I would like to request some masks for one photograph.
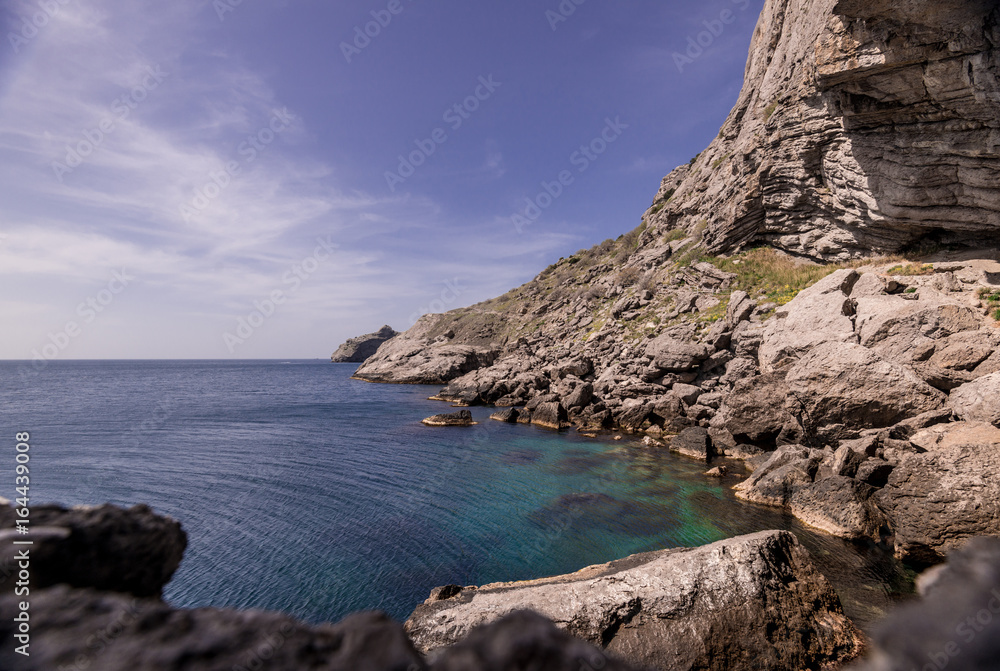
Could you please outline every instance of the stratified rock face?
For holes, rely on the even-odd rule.
[[[362,363],[372,356],[383,343],[400,334],[387,325],[385,325],[375,332],[350,339],[338,347],[330,359],[334,363]]]
[[[715,669],[719,670],[817,668],[847,661],[860,652],[860,636],[844,615],[835,594],[791,533],[774,531],[735,538],[692,550],[671,550],[642,554],[555,578],[463,589],[457,596],[420,605],[406,623],[406,629],[419,650],[431,653],[460,639],[475,627],[529,606],[553,620],[563,629],[635,664],[668,671],[684,669]]]
[[[978,671],[997,668],[997,662],[1000,658],[1000,538],[975,538],[962,550],[949,555],[947,565],[930,570],[918,579],[918,586],[923,596],[921,600],[902,607],[881,624],[873,635],[872,648],[866,659],[852,669],[856,671],[912,671],[916,669],[946,669],[950,671]]]
[[[177,521],[154,514],[149,507],[142,505],[124,509],[109,505],[68,509],[51,505],[31,506],[31,533],[21,537],[14,529],[16,517],[14,507],[3,505],[0,511],[0,563],[3,568],[16,566],[15,554],[25,546],[13,546],[11,540],[30,540],[31,589],[43,588],[62,583],[74,586],[129,593],[139,597],[159,597],[181,561],[187,542],[186,535]],[[0,593],[13,593],[18,571],[2,570],[0,574]]]
[[[666,176],[648,217],[662,230],[701,228],[711,250],[724,252],[763,242],[794,253],[822,259],[866,256],[875,251],[894,251],[919,241],[982,243],[995,238],[1000,227],[1000,11],[992,0],[768,0],[756,28],[747,65],[743,92],[716,141],[692,163]]]

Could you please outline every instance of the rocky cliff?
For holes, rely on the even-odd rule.
[[[372,356],[383,343],[400,334],[388,325],[383,325],[378,331],[349,339],[338,347],[331,357],[332,363],[362,363]]]
[[[826,260],[865,257],[874,251],[895,252],[920,243],[992,243],[1000,229],[1000,12],[994,0],[768,0],[754,34],[742,94],[716,140],[696,159],[667,176],[647,217],[654,230],[704,228],[704,242],[713,252],[731,252],[762,242],[804,257]]]
[[[629,431],[689,454],[751,458],[763,469],[740,492],[746,499],[787,508],[804,521],[841,536],[892,541],[900,557],[931,564],[972,535],[1000,533],[995,505],[1000,483],[992,474],[1000,445],[968,437],[1000,424],[995,402],[1000,377],[1000,128],[1000,9],[994,1],[768,0],[754,34],[743,93],[718,137],[702,155],[669,175],[638,229],[563,259],[505,296],[441,315],[427,315],[361,366],[355,376],[370,381],[447,384],[437,397],[461,405],[490,404],[507,408],[493,417],[545,427]]]

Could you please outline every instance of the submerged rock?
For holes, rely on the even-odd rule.
[[[452,599],[419,605],[404,625],[418,649],[433,656],[442,647],[454,644],[474,628],[525,608],[532,608],[555,621],[562,628],[634,664],[668,671],[686,669],[767,669],[816,668],[843,663],[860,653],[861,636],[843,613],[838,598],[791,533],[772,531],[734,538],[700,548],[652,552],[588,568],[569,575],[466,589]]]

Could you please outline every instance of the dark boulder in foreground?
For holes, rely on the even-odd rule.
[[[635,665],[665,670],[710,669],[790,669],[821,668],[849,661],[861,652],[861,636],[844,614],[838,598],[794,536],[787,532],[771,531],[730,539],[695,549],[681,549],[652,552],[585,569],[570,575],[465,589],[450,599],[424,602],[410,617],[405,626],[417,648],[433,656],[458,642],[477,627],[528,607],[554,620],[569,633],[597,645]]]
[[[74,586],[129,593],[141,597],[158,597],[178,567],[187,544],[186,534],[175,520],[155,514],[148,506],[140,505],[125,509],[109,505],[67,508],[54,505],[37,505],[30,508],[30,534],[20,536],[15,529],[16,514],[13,507],[4,504],[0,509],[0,575],[0,594],[12,594],[17,580],[16,553],[28,546],[14,546],[12,540],[28,540],[34,542],[30,549],[31,589],[43,588],[62,583]]]
[[[523,669],[578,671],[589,667],[609,671],[630,671],[634,668],[613,658],[599,649],[560,630],[543,617],[532,613],[517,613],[472,633],[467,639],[441,655],[431,668],[416,651],[400,625],[379,612],[357,613],[334,625],[311,626],[279,613],[206,608],[190,610],[175,609],[158,601],[59,586],[31,595],[29,658],[15,652],[17,598],[12,595],[0,597],[0,636],[6,643],[0,650],[0,668],[16,671],[51,671],[70,668],[109,671],[224,671],[260,669],[270,671],[407,671],[488,669],[501,671]]]
[[[461,410],[454,413],[442,414],[437,415],[421,420],[424,425],[437,427],[450,426],[466,427],[477,424],[473,419],[470,410]]]
[[[330,360],[335,363],[363,363],[373,355],[383,343],[400,334],[388,325],[384,325],[378,331],[349,339],[335,350]]]
[[[30,657],[23,657],[13,651],[17,599],[12,596],[0,598],[0,635],[7,644],[0,649],[0,668],[28,671],[52,671],[65,668],[96,669],[103,671],[231,671],[237,669],[266,669],[270,671],[316,670],[345,671],[416,671],[426,669],[399,624],[378,613],[355,614],[335,625],[309,626],[280,613],[211,609],[179,610],[161,602],[59,586],[32,594],[30,612],[31,624]]]
[[[929,669],[935,671],[977,671],[997,668],[1000,661],[1000,538],[974,538],[963,548],[950,554],[948,564],[929,570],[917,582],[924,599],[902,607],[887,618],[874,633],[871,654],[853,671],[908,671]]]

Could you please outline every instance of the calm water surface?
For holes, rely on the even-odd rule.
[[[52,362],[38,372],[19,362],[0,362],[2,426],[12,449],[15,430],[32,432],[32,500],[67,504],[146,503],[183,523],[190,546],[164,597],[177,606],[250,607],[285,611],[312,622],[337,620],[353,610],[380,609],[401,620],[437,585],[488,583],[560,574],[646,550],[700,545],[735,535],[771,528],[791,529],[812,552],[841,595],[850,614],[865,625],[908,587],[900,568],[877,549],[856,547],[807,530],[785,514],[736,502],[726,483],[703,476],[704,465],[643,446],[490,421],[488,408],[471,409],[480,425],[470,428],[428,428],[418,421],[448,407],[426,399],[439,387],[375,385],[348,379],[355,366],[322,361],[130,362]]]

